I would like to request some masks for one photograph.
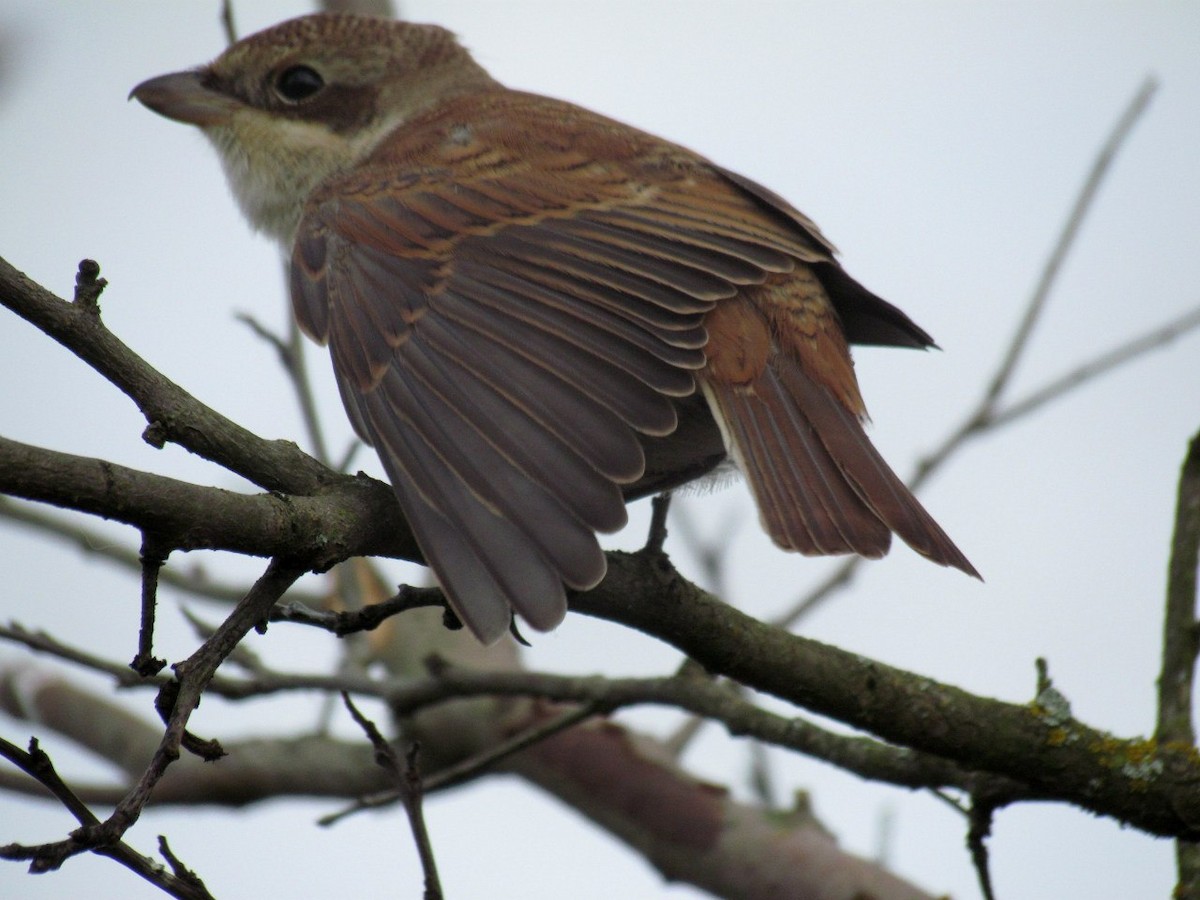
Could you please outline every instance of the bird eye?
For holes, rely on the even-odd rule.
[[[280,98],[289,103],[298,103],[314,95],[324,87],[325,83],[320,74],[311,67],[304,65],[295,65],[283,70],[277,77],[275,83],[275,89]]]

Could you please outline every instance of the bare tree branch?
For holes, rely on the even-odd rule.
[[[1039,389],[1002,411],[999,406],[1050,296],[1060,270],[1117,155],[1157,91],[1157,80],[1147,77],[1123,111],[1096,156],[1044,266],[1014,334],[978,403],[935,449],[921,458],[907,484],[915,492],[969,440],[1008,423],[1094,378],[1198,325],[1193,312],[1155,331],[1124,344]],[[839,565],[829,577],[809,591],[772,622],[781,628],[790,628],[804,616],[853,582],[863,559],[854,556]]]
[[[135,550],[114,541],[110,535],[66,517],[47,512],[35,505],[0,496],[0,519],[4,519],[70,544],[87,554],[109,561],[126,570],[137,572],[140,568],[140,554]],[[210,577],[198,566],[182,572],[175,567],[166,567],[158,573],[161,583],[200,598],[228,604],[236,603],[245,593],[247,586],[225,583]],[[316,595],[294,587],[288,595],[289,600],[313,608],[321,601]]]
[[[963,691],[764,624],[724,604],[677,575],[668,575],[662,561],[633,555],[629,565],[611,565],[609,577],[595,589],[572,600],[573,610],[626,624],[669,643],[708,669],[746,685],[877,735],[888,741],[1019,781],[1037,793],[1120,819],[1153,834],[1200,837],[1200,790],[1196,790],[1200,764],[1191,749],[1139,739],[1120,739],[1077,722],[1039,713],[1039,708],[972,696]],[[649,603],[642,593],[657,582],[657,598]]]
[[[1176,514],[1170,559],[1164,625],[1164,647],[1159,684],[1157,740],[1186,748],[1195,747],[1196,737],[1192,716],[1195,670],[1200,644],[1197,620],[1197,572],[1200,565],[1200,432],[1190,442],[1179,479]],[[1181,900],[1196,900],[1200,895],[1200,843],[1180,839],[1176,843],[1178,880],[1174,895]]]
[[[87,848],[115,860],[172,896],[186,900],[214,900],[202,881],[182,864],[162,843],[165,856],[175,872],[168,872],[153,860],[138,853],[123,841],[116,839],[92,845],[90,831],[100,827],[101,822],[59,777],[49,757],[38,745],[36,739],[31,740],[27,753],[0,737],[0,754],[13,763],[53,794],[83,827],[66,841],[35,846],[11,844],[0,847],[0,857],[7,859],[29,859],[31,873],[42,873],[56,869],[69,857]]]
[[[328,468],[332,466],[307,372],[306,359],[303,337],[293,315],[288,317],[289,327],[287,339],[279,337],[250,314],[240,313],[236,318],[251,329],[253,333],[273,348],[293,390],[312,449],[314,457]]]
[[[423,790],[418,769],[419,744],[415,741],[411,743],[402,766],[395,748],[387,741],[374,723],[360,712],[347,694],[343,692],[342,700],[354,720],[366,734],[374,749],[376,762],[388,775],[395,785],[406,812],[421,863],[425,881],[424,894],[425,900],[441,900],[443,895],[434,854],[423,813]]]
[[[196,485],[103,461],[35,447],[0,437],[0,492],[115,519],[155,535],[162,545],[173,549],[218,549],[255,556],[286,554],[308,555],[313,569],[322,570],[350,556],[373,555],[420,560],[419,552],[388,486],[365,477],[339,476],[314,494],[283,497],[277,493],[251,495]]]
[[[1200,327],[1200,306],[1170,321],[1133,338],[1089,360],[998,410],[990,417],[988,428],[993,429],[1010,424],[1089,382],[1145,355]]]

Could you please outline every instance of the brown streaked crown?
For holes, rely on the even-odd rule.
[[[254,34],[232,46],[204,70],[201,78],[209,89],[237,98],[248,106],[293,118],[322,121],[341,132],[367,123],[381,110],[407,109],[409,115],[461,90],[492,84],[491,79],[476,65],[451,32],[440,27],[348,14],[318,14],[294,19]],[[280,96],[277,89],[279,76],[298,65],[312,68],[325,83],[324,88],[306,100],[292,101]]]

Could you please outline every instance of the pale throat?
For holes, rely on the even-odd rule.
[[[324,182],[345,172],[371,153],[383,138],[401,122],[395,117],[383,117],[347,134],[335,132],[323,123],[281,118],[248,109],[221,126],[204,129],[206,135],[218,151],[227,180],[240,209],[253,228],[273,237],[288,253],[309,195]]]

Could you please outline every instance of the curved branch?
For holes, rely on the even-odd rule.
[[[0,437],[0,493],[52,504],[120,521],[156,535],[170,549],[216,549],[263,557],[285,555],[305,557],[316,571],[352,556],[375,555],[420,561],[421,557],[389,486],[366,477],[335,476],[309,495],[246,494],[194,484],[121,466],[113,463],[36,447]]]
[[[885,740],[1018,781],[1044,797],[1068,802],[1158,835],[1200,838],[1200,763],[1191,745],[1119,738],[1033,705],[1017,705],[982,697],[765,624],[726,605],[679,576],[661,556],[610,554],[609,576],[595,589],[572,599],[571,609],[627,625],[671,644],[712,672],[879,736]]]

